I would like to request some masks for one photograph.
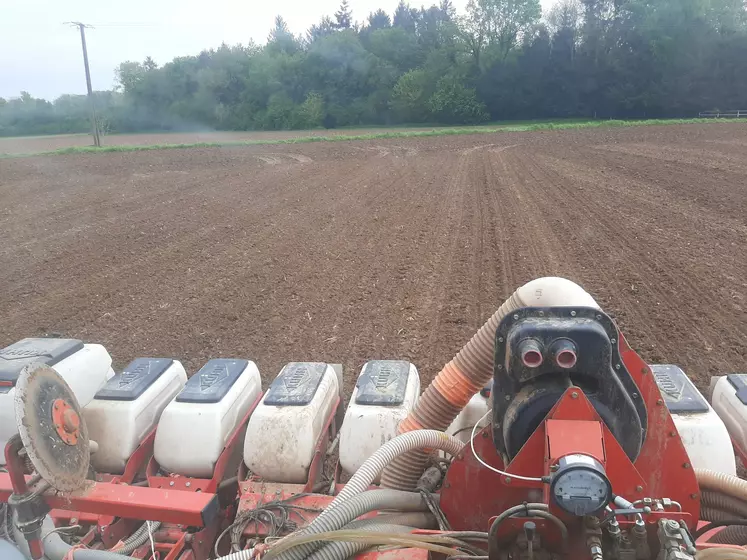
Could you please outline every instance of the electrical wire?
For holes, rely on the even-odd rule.
[[[150,541],[152,554],[154,560],[158,557],[156,555],[155,544],[152,531],[151,521],[146,521],[147,527],[148,536]]]
[[[488,464],[478,455],[474,446],[474,441],[478,426],[493,412],[489,410],[475,425],[472,430],[470,440],[470,446],[472,453],[481,465],[494,472],[501,475],[520,480],[535,482],[544,482],[543,478],[531,477],[527,477],[502,471]]]
[[[341,436],[341,432],[338,432],[334,439],[333,440],[328,447],[327,451],[326,452],[326,456],[330,456],[331,455],[335,452],[338,445],[340,441]]]
[[[65,533],[69,532],[73,533],[83,527],[80,525],[73,525],[71,526],[65,526],[56,528],[51,530],[41,537],[42,542],[48,536],[52,534],[59,533]]]
[[[220,557],[219,548],[220,544],[227,533],[232,530],[234,524],[230,524],[222,531],[215,541],[213,551],[216,558]]]
[[[538,517],[548,520],[557,526],[561,534],[563,546],[563,551],[567,552],[569,548],[569,534],[566,525],[556,516],[548,512],[548,508],[547,504],[541,503],[525,503],[507,509],[497,516],[491,525],[489,532],[489,546],[493,546],[496,540],[498,528],[502,522],[511,517],[522,515],[526,517]]]
[[[421,488],[418,490],[424,502],[437,521],[440,531],[450,531],[451,527],[443,512],[431,493],[425,489]]]
[[[471,531],[448,531],[440,533],[441,536],[451,537],[467,541],[472,540],[487,541],[489,540],[489,536],[487,532]]]
[[[253,522],[258,525],[263,524],[267,529],[267,538],[277,537],[283,533],[291,533],[297,529],[297,524],[289,518],[293,511],[303,518],[302,512],[321,512],[321,509],[295,505],[290,502],[309,495],[308,493],[301,493],[282,500],[274,500],[263,504],[259,503],[255,509],[242,511],[237,514],[233,523],[226,528],[219,536],[214,545],[214,554],[219,557],[219,546],[226,534],[231,533],[231,550],[238,553],[241,549],[241,540],[244,530],[249,523]]]
[[[451,435],[455,437],[459,435],[459,434],[469,430],[472,430],[474,426],[466,426],[456,431],[452,434]]]
[[[366,533],[354,530],[338,530],[308,535],[300,535],[296,537],[289,537],[281,541],[268,552],[267,558],[276,558],[283,552],[294,547],[311,542],[320,541],[331,541],[364,542],[373,545],[393,545],[401,547],[422,548],[452,557],[456,551],[458,556],[462,554],[454,547],[464,547],[468,550],[479,550],[459,540],[435,534],[429,535],[411,534],[407,535],[384,533]]]
[[[8,508],[7,504],[0,504],[0,538],[3,538],[4,540],[13,541],[10,531],[8,521]]]
[[[473,556],[469,556],[473,558],[476,556],[480,557],[487,554],[487,551],[484,549],[476,547],[471,545],[465,541],[457,539],[454,539],[454,545],[460,553],[464,552],[472,555]]]

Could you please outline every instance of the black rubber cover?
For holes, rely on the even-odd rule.
[[[707,402],[704,398],[691,383],[682,369],[675,365],[650,365],[651,369],[663,398],[670,412],[681,413],[701,413],[708,412],[709,408]]]
[[[355,402],[362,405],[395,406],[403,403],[405,396],[409,373],[410,363],[406,361],[374,360],[366,363],[364,369],[357,382],[358,391]]]
[[[174,360],[169,358],[136,358],[122,372],[116,375],[95,395],[94,399],[103,400],[132,401],[139,397],[172,365]]]
[[[26,338],[0,350],[0,393],[9,391],[16,383],[21,370],[26,366],[32,363],[40,363],[52,366],[83,348],[83,344],[80,340],[56,338]]]
[[[195,375],[190,378],[183,389],[176,398],[176,402],[197,403],[216,403],[222,400],[248,366],[248,360],[238,359],[211,359]]]
[[[575,386],[581,389],[607,425],[630,459],[634,461],[638,456],[647,432],[647,411],[638,387],[622,361],[616,344],[620,335],[613,321],[599,309],[585,308],[556,307],[552,308],[522,308],[504,318],[496,330],[493,392],[493,427],[493,435],[497,450],[508,460],[513,458],[568,387]],[[569,341],[577,350],[577,363],[569,369],[562,369],[555,365],[551,350],[558,341]],[[529,368],[522,363],[520,349],[523,341],[529,339],[535,341],[543,353],[544,361],[539,367]]]
[[[309,404],[314,397],[327,367],[327,363],[301,362],[291,362],[283,368],[270,387],[264,401],[264,405],[281,406],[301,406]]]

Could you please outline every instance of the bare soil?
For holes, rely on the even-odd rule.
[[[711,374],[747,370],[747,126],[714,124],[601,130],[518,133],[400,140],[72,155],[0,160],[0,345],[22,338],[53,333],[104,343],[120,367],[139,355],[180,358],[191,374],[212,357],[254,358],[268,382],[288,360],[343,362],[349,390],[363,362],[375,358],[404,358],[416,363],[426,383],[516,287],[540,275],[562,275],[581,283],[613,315],[633,346],[651,363],[678,363],[703,387]]]
[[[433,127],[419,128],[368,128],[356,129],[324,129],[285,131],[221,131],[157,133],[121,134],[101,137],[102,146],[177,144],[273,141],[310,137],[349,136],[409,131],[433,130]],[[46,152],[65,148],[93,146],[92,136],[85,134],[58,135],[0,138],[0,154],[24,154]]]

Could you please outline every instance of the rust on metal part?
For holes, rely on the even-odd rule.
[[[78,512],[84,512],[95,515],[113,515],[125,518],[156,521],[194,527],[202,527],[211,522],[220,513],[217,494],[176,491],[111,483],[92,483],[84,492],[66,494],[44,493],[44,500],[50,508]],[[0,473],[0,502],[6,501],[13,491],[9,473]]]
[[[87,428],[80,412],[80,408],[74,393],[62,377],[53,368],[36,362],[24,368],[17,381],[14,403],[19,433],[26,452],[37,474],[58,491],[69,493],[81,492],[93,484],[87,480],[90,461],[90,448]]]
[[[64,443],[68,445],[76,445],[80,434],[80,417],[67,401],[61,398],[57,398],[53,403],[52,408],[52,421],[57,433]]]

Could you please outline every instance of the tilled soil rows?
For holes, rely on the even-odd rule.
[[[582,284],[617,321],[633,347],[650,363],[678,363],[704,388],[710,375],[747,369],[747,127],[735,124],[499,134],[420,139],[75,155],[0,160],[0,345],[25,337],[56,334],[104,343],[120,368],[137,356],[167,356],[181,359],[191,374],[212,357],[245,357],[255,359],[268,382],[288,360],[343,362],[349,390],[366,359],[401,358],[416,363],[426,384],[516,287],[540,275],[564,275]]]

